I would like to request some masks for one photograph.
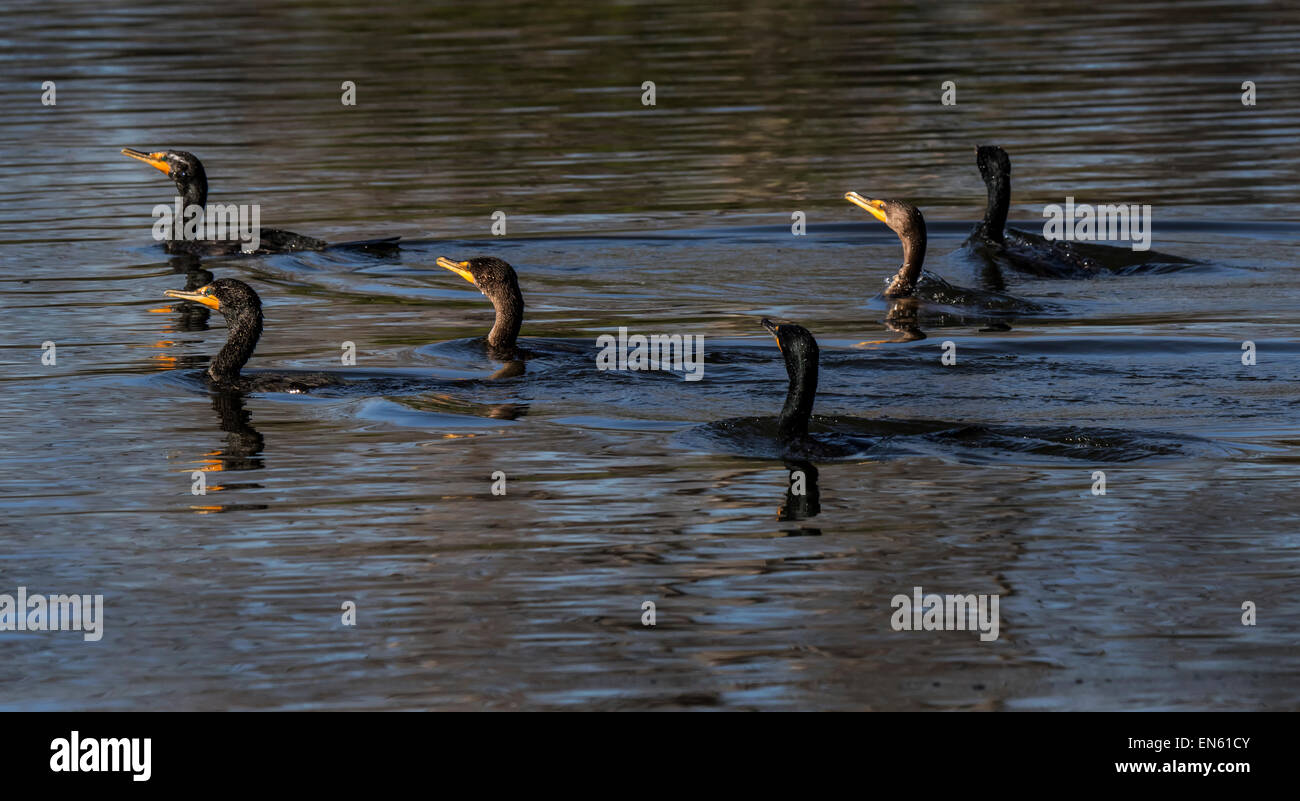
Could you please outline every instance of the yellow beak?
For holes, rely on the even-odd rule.
[[[478,286],[472,274],[469,270],[469,261],[456,262],[444,257],[439,257],[436,261],[437,265],[446,269],[458,275],[468,282],[476,286]]]
[[[160,170],[165,174],[170,175],[171,168],[169,163],[165,159],[165,153],[161,152],[150,153],[146,153],[129,148],[123,148],[121,151],[122,154],[141,161]]]
[[[196,302],[214,309],[219,309],[219,300],[213,295],[209,294],[210,288],[210,284],[194,291],[170,290],[165,290],[164,295],[175,298]]]
[[[887,223],[887,216],[884,207],[884,200],[866,198],[857,193],[852,191],[845,194],[845,199],[876,217],[879,221]]]

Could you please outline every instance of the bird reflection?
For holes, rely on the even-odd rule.
[[[264,462],[261,456],[264,449],[264,438],[251,423],[251,413],[244,408],[244,396],[234,392],[217,392],[210,395],[213,408],[217,415],[219,428],[225,435],[223,448],[205,453],[196,472],[209,474],[264,469]],[[262,509],[269,508],[264,504],[205,504],[190,507],[198,514],[210,514],[236,510]],[[204,483],[204,495],[238,489],[258,489],[263,485],[252,482],[235,483],[224,481],[218,484]]]
[[[264,438],[251,423],[251,414],[244,406],[244,396],[234,392],[216,392],[211,395],[212,406],[218,417],[220,429],[226,434],[225,439],[226,447],[209,455],[216,459],[222,471],[249,470],[260,469],[265,466],[261,455],[264,449]]]
[[[192,291],[211,283],[214,279],[213,273],[201,267],[199,259],[191,254],[177,254],[169,257],[169,264],[173,271],[186,276],[185,291]],[[181,303],[175,307],[177,313],[176,330],[189,332],[198,331],[205,331],[209,329],[210,309],[199,304]]]
[[[921,304],[915,297],[890,300],[883,324],[894,336],[887,338],[857,343],[854,347],[861,348],[877,345],[911,342],[926,339],[927,335],[920,325],[922,314]],[[924,311],[925,325],[933,327],[983,325],[977,330],[982,333],[1012,331],[1006,318],[937,311],[932,308]]]
[[[498,404],[498,405],[487,407],[485,416],[495,419],[514,420],[526,415],[528,409],[527,405],[515,404]]]
[[[777,519],[781,521],[796,521],[814,517],[820,513],[820,493],[818,481],[819,475],[816,467],[810,462],[803,460],[786,460],[785,464],[789,474],[785,501],[777,511]],[[820,529],[812,528],[800,528],[798,529],[786,529],[786,533],[792,536],[820,536]]]
[[[991,292],[1007,292],[1007,283],[1002,268],[995,260],[981,260],[975,272],[982,288]]]
[[[510,403],[486,404],[470,401],[457,395],[441,392],[428,392],[426,393],[391,397],[390,400],[417,411],[481,417],[505,420],[515,420],[527,415],[529,408],[528,404]]]
[[[526,371],[526,363],[518,359],[513,359],[508,361],[499,369],[489,376],[489,380],[505,379],[517,377],[523,375]]]
[[[919,326],[919,302],[913,297],[890,300],[884,323],[887,329],[895,334],[893,337],[857,343],[854,347],[861,348],[874,345],[909,342],[925,339],[926,335]]]

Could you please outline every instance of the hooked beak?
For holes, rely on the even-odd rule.
[[[459,262],[453,261],[444,257],[438,257],[436,261],[437,265],[446,269],[458,275],[471,284],[477,286],[477,283],[469,269],[469,261]]]
[[[200,288],[194,291],[172,290],[165,290],[164,295],[174,298],[196,302],[208,307],[219,310],[219,300],[213,295],[207,293],[211,286],[209,285]]]
[[[845,199],[876,217],[879,221],[887,223],[887,217],[884,207],[885,203],[883,200],[866,198],[857,193],[852,191],[845,194]]]
[[[170,164],[166,161],[164,152],[147,153],[129,148],[123,148],[121,151],[122,154],[138,160],[150,165],[161,171],[165,174],[170,175],[171,168]]]
[[[763,318],[761,321],[761,325],[775,338],[779,349],[783,352],[783,348],[778,333],[780,326],[767,318]]]

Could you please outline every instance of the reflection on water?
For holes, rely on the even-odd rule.
[[[872,5],[623,3],[353,8],[342,2],[222,8],[202,27],[164,3],[62,4],[56,16],[23,1],[0,10],[4,33],[0,173],[0,383],[4,388],[0,588],[105,594],[105,638],[90,650],[77,638],[5,635],[6,708],[871,708],[875,709],[1288,708],[1298,704],[1296,541],[1298,250],[1294,198],[1300,111],[1291,99],[1300,19],[1286,6],[1205,3],[1175,15],[1157,5]],[[1194,270],[1078,281],[1034,279],[992,266],[963,246],[986,201],[973,144],[1000,143],[1015,160],[1011,220],[1032,231],[1046,202],[1151,203],[1157,250],[1202,261]],[[766,315],[799,322],[822,346],[816,414],[883,428],[887,419],[961,424],[872,458],[816,463],[715,452],[680,435],[713,420],[774,415],[787,386],[780,352],[755,323]],[[166,183],[117,153],[122,146],[189,149],[205,160],[214,203],[261,203],[263,222],[332,241],[403,235],[399,254],[334,251],[208,261],[166,254],[150,239],[151,207],[170,200]],[[392,379],[384,392],[211,395],[191,380],[225,336],[220,314],[162,300],[163,289],[191,289],[235,276],[260,292],[267,324],[250,369],[352,371]],[[1046,311],[992,314],[876,296],[899,265],[899,238],[842,201],[845,190],[868,187],[917,204],[928,220],[927,267],[948,282],[1026,298]],[[481,346],[491,305],[434,263],[444,253],[499,256],[516,267],[526,301],[519,361],[497,361]],[[890,598],[917,585],[938,593],[1000,594],[1001,638],[892,631]],[[638,332],[705,335],[705,377],[594,370],[595,338],[623,326]],[[1042,459],[1028,431],[1055,432],[1083,448],[1068,458]],[[1114,461],[1153,441],[1206,442],[1152,458]],[[1241,106],[1240,81],[1257,81],[1259,105]],[[39,105],[42,81],[58,81],[58,105]],[[659,607],[653,633],[639,625],[643,600]],[[342,342],[356,344],[357,366],[339,368]],[[357,106],[340,104],[342,80],[357,83]],[[938,103],[944,80],[957,83],[957,106]],[[1260,607],[1258,626],[1240,624],[1244,601]],[[357,627],[341,625],[342,602],[357,603]],[[806,212],[807,236],[791,235],[792,212]],[[645,80],[657,83],[656,106],[640,104]],[[492,236],[493,212],[506,214],[508,236]],[[57,363],[42,364],[43,342],[57,343]]]
[[[806,461],[787,461],[786,466],[790,472],[790,485],[787,490],[785,503],[778,510],[777,519],[783,521],[797,521],[815,517],[820,511],[820,492],[818,482],[818,472],[816,466]],[[787,534],[796,531],[821,534],[815,529],[787,530]]]
[[[228,471],[261,469],[265,465],[259,456],[264,448],[263,436],[251,425],[251,414],[245,407],[245,399],[237,393],[213,392],[211,396],[213,408],[217,414],[221,431],[225,433],[226,448],[209,455],[215,459],[209,469]]]

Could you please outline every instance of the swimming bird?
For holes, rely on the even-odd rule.
[[[703,438],[709,445],[760,457],[798,460],[840,458],[858,455],[875,445],[875,438],[841,437],[833,430],[810,436],[810,424],[818,383],[820,352],[816,339],[802,326],[789,322],[777,322],[764,318],[760,323],[775,339],[785,364],[788,380],[786,400],[777,418],[763,417],[728,418],[703,425],[687,433],[688,439]]]
[[[263,317],[261,299],[249,285],[236,279],[222,278],[192,291],[166,290],[163,295],[197,303],[220,312],[226,320],[228,332],[226,343],[211,361],[204,377],[205,382],[214,390],[245,392],[258,391],[300,393],[323,387],[347,383],[342,377],[326,373],[275,373],[263,372],[244,374],[240,372],[252,355],[263,331]]]
[[[1112,429],[1083,430],[1064,427],[997,426],[937,420],[902,420],[812,415],[819,378],[820,349],[813,335],[799,324],[762,319],[761,324],[775,338],[783,358],[789,381],[784,405],[776,418],[727,418],[685,432],[691,440],[705,439],[709,445],[756,458],[816,461],[838,459],[880,458],[920,454],[986,462],[992,453],[1001,453],[1016,463],[1026,459],[1080,459],[1109,462],[1184,455],[1196,448],[1213,448],[1210,443],[1190,437],[1148,434]]]
[[[156,168],[172,179],[181,197],[184,209],[196,206],[206,208],[208,188],[206,172],[201,162],[194,154],[184,151],[167,150],[148,153],[129,148],[122,148],[121,153]],[[258,227],[258,248],[250,252],[257,255],[307,250],[318,250],[331,247],[387,252],[396,248],[400,237],[395,237],[339,243],[332,246],[322,240],[278,229]],[[168,232],[165,246],[168,253],[187,253],[204,256],[233,255],[243,253],[244,243],[238,240],[214,240],[184,236],[184,219],[174,219]]]
[[[976,146],[976,162],[987,189],[987,203],[983,220],[977,224],[969,240],[971,244],[980,245],[1015,270],[1034,276],[1052,278],[1090,278],[1105,272],[1163,271],[1179,265],[1194,265],[1196,261],[1154,251],[1135,251],[1130,248],[1047,239],[1043,236],[1006,227],[1011,191],[1011,169],[1009,155],[999,146]]]
[[[907,202],[865,197],[856,192],[847,192],[845,199],[863,209],[885,224],[898,235],[903,247],[903,262],[897,273],[888,282],[883,296],[889,299],[916,298],[934,304],[953,307],[967,307],[985,314],[1033,314],[1049,311],[1048,307],[1004,293],[955,286],[935,275],[922,271],[927,244],[927,235],[924,217],[917,207]]]
[[[505,359],[514,359],[518,354],[517,342],[523,319],[524,302],[515,270],[506,261],[493,257],[481,257],[459,262],[443,257],[437,257],[436,264],[458,275],[475,287],[492,302],[495,310],[495,318],[493,326],[486,338],[486,344],[492,358]]]

